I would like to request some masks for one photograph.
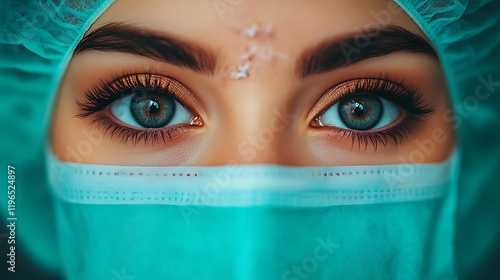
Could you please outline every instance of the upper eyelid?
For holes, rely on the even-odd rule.
[[[344,81],[326,90],[316,102],[308,115],[307,119],[311,121],[323,111],[328,109],[346,95],[351,93],[355,93],[361,89],[365,88],[374,87],[369,90],[380,90],[376,87],[386,86],[385,87],[389,86],[393,89],[397,89],[400,95],[409,93],[409,101],[418,108],[409,108],[404,105],[394,101],[399,96],[379,96],[395,103],[409,113],[422,114],[431,114],[435,109],[424,103],[424,98],[416,89],[406,85],[400,80],[387,77],[380,77],[378,78],[361,78]]]
[[[125,91],[133,90],[134,87],[145,86],[151,86],[151,83],[159,83],[159,88],[163,89],[168,88],[172,96],[176,100],[189,110],[192,114],[199,115],[203,113],[203,108],[194,93],[186,86],[172,77],[158,74],[144,73],[123,73],[121,76],[114,78],[110,81],[101,80],[98,85],[93,86],[92,89],[85,93],[85,97],[86,101],[75,100],[81,111],[76,117],[83,118],[103,110],[113,102],[123,97],[123,95],[118,95],[117,93],[121,94]],[[128,93],[132,94],[133,92]]]
[[[337,102],[341,99],[343,94],[336,94],[342,87],[346,87],[348,83],[352,82],[356,82],[356,78],[351,80],[344,81],[333,86],[326,90],[314,104],[308,115],[307,120],[312,121],[316,117],[323,111],[327,109]]]

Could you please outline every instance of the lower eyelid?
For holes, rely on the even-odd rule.
[[[346,142],[346,138],[350,140],[349,142],[352,149],[356,147],[360,150],[364,149],[365,151],[371,145],[375,151],[382,147],[384,147],[392,143],[397,146],[405,143],[413,135],[422,128],[425,116],[416,116],[407,114],[405,117],[400,117],[400,119],[393,124],[382,129],[370,131],[359,131],[329,126],[315,128],[324,131],[327,136],[333,138],[335,142],[342,141]]]
[[[96,115],[94,119],[91,121],[90,125],[98,128],[101,133],[105,136],[107,135],[112,138],[117,137],[123,144],[131,143],[132,145],[136,145],[142,143],[147,146],[159,143],[168,144],[184,136],[188,136],[197,126],[189,125],[175,125],[163,128],[147,129],[135,128],[119,124],[118,124],[107,115]]]

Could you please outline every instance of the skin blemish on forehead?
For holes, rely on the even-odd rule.
[[[251,65],[249,61],[248,61],[244,64],[239,66],[237,71],[233,71],[231,74],[231,79],[236,80],[249,77],[248,76],[248,70],[249,70]]]
[[[268,37],[268,38],[273,36],[273,25],[272,23],[264,24],[259,23],[255,23],[247,27],[241,27],[237,29],[237,31],[242,33],[248,37],[251,38],[259,37],[263,38]]]
[[[256,60],[271,62],[275,58],[287,58],[285,54],[275,51],[272,45],[272,40],[274,37],[274,29],[272,23],[265,24],[255,23],[249,26],[236,28],[236,32],[243,35],[248,42],[245,46],[244,53],[239,57],[240,62],[236,70],[232,71],[230,76],[233,81],[250,77],[252,67],[256,62]]]
[[[257,32],[257,28],[258,28],[257,24],[256,24],[252,25],[253,26],[247,28],[243,28],[243,31],[248,37],[253,38],[256,36]]]

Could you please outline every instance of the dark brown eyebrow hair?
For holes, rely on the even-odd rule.
[[[74,55],[82,52],[90,50],[131,53],[156,60],[166,62],[181,67],[185,67],[197,72],[211,76],[215,73],[217,57],[214,53],[203,47],[168,34],[152,31],[144,28],[122,23],[111,23],[96,29],[88,34],[80,41],[75,50]]]
[[[328,39],[315,46],[304,51],[297,61],[296,68],[296,74],[301,78],[305,78],[310,75],[327,72],[339,68],[348,66],[370,58],[384,56],[394,52],[403,52],[423,53],[438,58],[437,54],[433,47],[422,37],[412,33],[403,28],[396,26],[388,26],[381,29],[363,32],[344,38]]]

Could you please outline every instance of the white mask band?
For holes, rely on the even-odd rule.
[[[205,167],[139,167],[70,163],[62,162],[50,153],[48,157],[49,175],[54,192],[61,198],[69,202],[87,204],[147,204],[229,206],[275,205],[315,207],[342,205],[370,204],[432,199],[442,196],[447,192],[447,185],[451,170],[451,158],[443,163],[364,166],[306,167],[289,167],[273,165],[236,165]]]

